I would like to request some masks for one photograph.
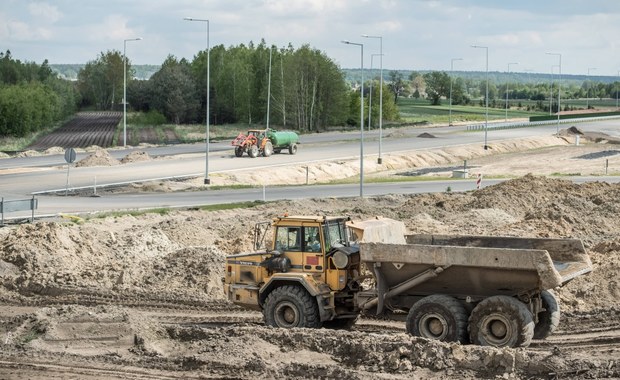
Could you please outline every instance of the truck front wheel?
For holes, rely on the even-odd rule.
[[[310,328],[317,328],[321,326],[317,302],[308,293],[305,289],[297,286],[286,285],[274,289],[268,296],[265,302],[263,311],[265,322],[269,326],[285,328],[301,327]]]
[[[235,155],[236,157],[240,157],[242,156],[244,152],[244,148],[241,146],[236,146],[235,149]]]
[[[253,145],[248,148],[248,153],[249,157],[254,158],[256,158],[258,155],[259,151],[257,146],[255,145]]]
[[[489,297],[483,300],[473,309],[469,319],[469,334],[472,343],[484,346],[507,347],[525,347],[529,345],[534,333],[534,323],[532,314],[529,310],[526,305],[515,298],[501,295]]]
[[[465,343],[467,340],[467,312],[464,306],[455,298],[445,295],[432,295],[424,298],[414,304],[410,310],[406,322],[406,327],[409,334],[426,338],[447,342],[457,342]]]

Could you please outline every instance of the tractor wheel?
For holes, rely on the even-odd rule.
[[[542,305],[545,310],[540,312],[538,315],[538,321],[534,328],[534,339],[544,339],[553,333],[559,324],[561,314],[559,304],[556,298],[552,292],[547,290],[545,290],[541,293]]]
[[[529,345],[534,333],[534,323],[532,314],[529,310],[526,305],[515,298],[501,295],[503,296],[494,296],[484,299],[473,309],[469,319],[469,331],[470,339],[472,343],[484,346],[507,347],[525,347]]]
[[[293,155],[297,153],[297,145],[295,144],[291,144],[288,149],[289,150],[289,154]]]
[[[244,151],[243,147],[241,146],[236,146],[235,149],[235,156],[237,157],[241,157],[243,155]]]
[[[271,142],[269,141],[267,141],[263,149],[263,156],[265,157],[269,157],[273,152],[273,146]]]
[[[298,286],[286,285],[275,289],[269,294],[265,302],[263,311],[265,323],[269,326],[284,328],[304,327],[309,328],[317,328],[321,325],[318,308],[316,300],[312,298],[306,290]]]
[[[248,156],[252,158],[256,158],[258,155],[258,147],[255,145],[253,145],[248,148]]]
[[[406,323],[406,328],[409,334],[426,338],[447,342],[456,342],[467,343],[467,325],[468,315],[464,305],[455,298],[445,295],[432,295],[424,298],[414,304],[409,311]]]

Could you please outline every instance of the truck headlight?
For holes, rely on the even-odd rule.
[[[342,269],[346,268],[349,262],[349,258],[348,255],[340,251],[338,251],[333,254],[332,259],[334,264],[338,269]]]

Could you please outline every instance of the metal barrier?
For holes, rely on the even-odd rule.
[[[0,226],[4,225],[5,213],[20,211],[24,211],[31,210],[32,212],[30,221],[33,222],[34,220],[35,210],[38,206],[38,201],[34,196],[30,199],[16,200],[5,200],[2,196],[0,203]]]
[[[551,125],[558,124],[558,120],[556,119],[554,120],[550,120],[530,122],[520,122],[508,124],[504,123],[499,125],[493,125],[489,124],[487,127],[487,130],[492,130],[509,129],[520,128],[533,127],[543,125]],[[559,124],[581,123],[585,122],[607,120],[620,118],[620,116],[604,116],[600,117],[579,118],[569,119],[560,119]],[[485,128],[485,124],[477,124],[473,125],[467,125],[466,131],[483,131]]]

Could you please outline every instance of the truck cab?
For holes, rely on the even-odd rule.
[[[349,323],[354,322],[358,312],[354,303],[354,295],[359,289],[360,265],[359,250],[356,246],[350,245],[345,217],[285,216],[276,218],[264,228],[259,224],[255,228],[255,242],[258,243],[260,234],[264,237],[271,233],[271,238],[264,249],[258,249],[261,244],[255,244],[256,252],[227,256],[224,284],[225,292],[230,301],[241,306],[262,310],[267,324],[279,327],[319,327],[325,324]]]

